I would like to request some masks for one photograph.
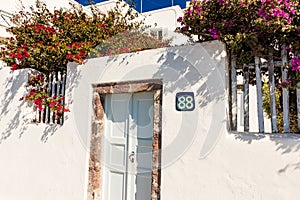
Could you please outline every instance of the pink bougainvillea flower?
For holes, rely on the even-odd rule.
[[[218,39],[219,38],[218,33],[217,35],[218,30],[216,26],[216,23],[215,25],[214,23],[213,28],[209,29],[209,31],[212,35],[213,39]]]
[[[300,56],[296,57],[294,56],[291,60],[291,69],[294,71],[299,71],[300,69]]]

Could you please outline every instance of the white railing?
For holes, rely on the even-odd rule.
[[[261,58],[255,57],[253,64],[250,64],[241,66],[237,66],[237,57],[231,54],[230,67],[230,74],[231,82],[230,91],[230,127],[232,131],[236,131],[249,132],[251,126],[255,125],[258,132],[263,133],[267,132],[265,128],[266,126],[266,121],[272,124],[270,132],[275,133],[279,133],[278,124],[278,117],[276,113],[276,108],[278,105],[278,101],[276,105],[276,94],[275,87],[276,89],[274,70],[280,70],[281,75],[280,78],[281,82],[285,82],[288,78],[288,69],[285,67],[289,64],[286,49],[283,47],[281,51],[281,61],[274,62],[273,56],[270,52],[267,58],[262,64]],[[283,127],[279,128],[285,133],[291,133],[290,124],[289,88],[283,88],[279,91],[281,92],[280,106],[282,109]],[[263,89],[262,82],[267,81],[269,86],[270,100],[270,120],[266,119],[263,106]],[[300,89],[296,89],[297,101],[295,103],[297,106],[298,124],[298,128],[300,131]],[[238,103],[238,88],[242,89],[242,103]],[[238,118],[241,122],[241,118],[243,118],[243,130],[238,130]],[[256,86],[256,94],[254,98],[253,95],[249,95],[249,88],[253,90]],[[257,105],[250,108],[249,103],[255,100]],[[253,108],[258,109],[254,112],[256,116],[249,116]],[[266,75],[262,75],[262,69],[267,71]],[[254,77],[250,80],[250,69]],[[239,78],[242,78],[242,83],[239,85]],[[255,83],[255,86],[251,86],[250,81]]]
[[[57,97],[61,96],[63,97],[60,103],[64,106],[65,102],[65,91],[66,77],[66,73],[64,72],[54,72],[49,75],[48,87],[47,89],[49,96],[53,97]],[[36,122],[39,123],[57,124],[61,124],[61,126],[64,122],[64,114],[63,112],[61,117],[56,113],[52,111],[51,110],[49,106],[44,106],[42,111],[36,111]]]

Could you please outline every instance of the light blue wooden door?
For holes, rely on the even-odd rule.
[[[152,161],[153,120],[153,93],[139,93],[127,94],[117,94],[107,95],[105,107],[106,118],[104,139],[103,158],[104,167],[103,168],[103,183],[102,200],[149,200],[151,197],[151,183]]]

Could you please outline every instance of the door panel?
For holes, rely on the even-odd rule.
[[[106,118],[103,157],[104,157],[103,182],[103,200],[149,200],[151,196],[152,164],[152,151],[153,129],[153,93],[138,93],[128,94],[117,94],[107,95],[106,99],[105,108]]]
[[[114,144],[116,145],[111,145],[110,148],[111,148],[110,151],[110,164],[117,166],[121,166],[121,167],[125,166],[125,155],[126,149],[125,145],[118,145]]]
[[[127,132],[129,120],[129,111],[131,108],[130,100],[131,96],[130,94],[117,94],[113,95],[107,95],[105,103],[106,120],[104,137],[103,146],[103,183],[103,191],[102,200],[125,200],[126,198],[127,164]]]
[[[136,162],[132,164],[134,164],[133,182],[131,184],[135,189],[134,199],[139,200],[146,200],[151,199],[151,191],[152,169],[152,152],[153,130],[153,93],[139,93],[134,95],[133,102],[133,108],[132,119],[136,125],[133,131],[132,135],[134,135],[133,139],[129,143],[131,148],[133,148],[136,153]]]
[[[114,199],[119,199],[119,200],[123,199],[125,195],[124,186],[125,178],[125,174],[123,173],[116,172],[112,171],[109,171],[108,185],[112,186],[111,187],[108,198],[106,199],[116,200]]]

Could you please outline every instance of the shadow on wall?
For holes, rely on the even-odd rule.
[[[275,134],[268,134],[248,133],[237,133],[239,134],[234,134],[235,139],[250,144],[254,141],[257,141],[263,139],[267,139],[274,143],[276,147],[276,149],[274,150],[281,152],[281,154],[287,154],[287,153],[300,151],[300,134],[283,134],[279,133]]]
[[[275,144],[275,149],[273,149],[283,155],[286,154],[299,152],[300,150],[300,135],[298,134],[279,134],[281,133],[273,134],[269,134],[241,133],[237,133],[239,134],[234,134],[235,139],[244,142],[248,143],[250,146],[253,141],[258,141],[263,139],[271,142]],[[296,162],[288,163],[285,163],[285,166],[278,170],[277,173],[280,174],[287,172],[289,170],[300,170],[300,161]]]
[[[29,125],[36,125],[32,121],[34,118],[35,113],[32,106],[28,106],[26,102],[18,100],[26,94],[26,89],[25,85],[27,84],[29,69],[22,70],[12,71],[7,67],[3,67],[2,63],[0,63],[0,83],[0,103],[1,101],[0,110],[0,144],[6,140],[13,134],[18,134],[18,138],[21,138],[28,128]],[[78,84],[78,77],[80,77],[80,72],[76,69],[69,73],[66,88],[66,104],[69,105],[72,103],[72,91]],[[40,130],[42,135],[40,140],[45,143],[49,137],[54,135],[60,127],[60,125],[51,125],[40,124],[36,128]],[[68,118],[67,114],[65,116],[65,122]],[[71,63],[70,65],[75,65]]]
[[[296,162],[298,163],[292,163],[288,164],[284,167],[283,168],[278,170],[278,174],[282,174],[288,171],[289,170],[300,170],[300,162]]]
[[[0,99],[1,103],[0,108],[0,122],[1,126],[0,139],[0,144],[5,140],[11,136],[13,132],[19,132],[19,137],[20,139],[27,128],[25,120],[26,118],[26,113],[22,112],[25,107],[24,102],[19,100],[25,93],[25,88],[24,86],[27,80],[27,75],[28,71],[26,70],[12,72],[9,68],[0,68],[1,80],[1,84],[0,86],[1,90]]]
[[[119,81],[148,79],[152,78],[157,79],[163,79],[163,95],[173,102],[167,102],[168,106],[174,104],[172,110],[175,109],[175,98],[176,92],[194,92],[196,104],[199,107],[193,112],[177,112],[171,116],[162,109],[162,126],[166,128],[168,119],[178,120],[176,127],[170,137],[174,138],[167,148],[163,149],[165,157],[164,162],[164,167],[171,164],[181,156],[190,146],[198,135],[201,128],[201,122],[206,121],[204,133],[207,134],[204,147],[199,147],[200,158],[207,156],[214,148],[219,138],[224,132],[225,109],[226,90],[225,79],[226,54],[223,43],[216,41],[206,43],[184,46],[155,49],[107,57],[105,59],[93,60],[88,60],[86,68],[91,64],[93,67],[100,66],[105,68],[98,73],[91,73],[84,69],[82,78],[88,82],[92,81],[94,83],[98,81],[112,82]],[[88,124],[88,116],[82,120],[82,113],[88,115],[87,111],[81,105],[82,94],[88,94],[87,91],[81,91],[87,88],[82,82],[76,90],[74,106],[79,105],[76,108],[81,115],[75,113],[74,118],[83,144],[87,143],[86,131],[90,128]],[[201,109],[210,111],[209,116],[203,116]]]
[[[62,125],[53,124],[51,125],[46,126],[43,132],[41,139],[42,142],[45,143],[48,141],[49,137],[53,136],[61,126]]]
[[[68,65],[68,69],[72,68],[71,69],[73,70],[69,70],[67,74],[66,87],[66,93],[65,91],[66,97],[66,105],[71,105],[73,103],[73,99],[72,94],[74,89],[78,87],[79,81],[80,79],[81,81],[82,74],[81,76],[81,72],[78,68],[78,65],[75,63],[69,63]],[[66,118],[67,120],[67,115]]]
[[[281,133],[273,134],[269,134],[241,133],[237,133],[239,134],[234,134],[235,139],[244,142],[248,143],[250,146],[253,141],[258,141],[264,139],[264,140],[268,140],[275,144],[275,148],[274,150],[279,152],[283,155],[284,154],[294,153],[296,152],[300,153],[300,135],[298,134],[279,134]],[[285,162],[283,167],[277,170],[277,174],[282,174],[290,170],[300,170],[300,162],[298,158],[298,162],[286,163]],[[267,148],[271,147],[268,144]]]
[[[73,63],[69,63],[69,67],[73,68],[71,69],[73,70],[68,71],[68,76],[67,76],[65,96],[66,104],[67,107],[73,103],[72,92],[73,94],[73,89],[77,87],[81,78],[81,74],[79,68],[78,70],[77,64]],[[41,139],[42,143],[46,143],[50,137],[54,136],[57,131],[61,128],[61,125],[53,124],[49,125],[47,125],[44,129]],[[64,118],[65,123],[67,122],[69,118],[67,113],[65,113]]]
[[[225,88],[224,82],[225,78],[220,72],[219,70],[224,70],[222,65],[218,71],[217,67],[221,64],[216,62],[216,57],[222,56],[223,51],[215,51],[213,57],[204,44],[198,47],[201,48],[201,52],[198,57],[196,61],[191,61],[188,59],[188,55],[193,53],[193,49],[190,48],[186,49],[182,49],[178,48],[175,52],[169,52],[161,56],[157,62],[161,64],[161,66],[158,71],[154,75],[154,77],[164,77],[164,92],[169,93],[174,93],[174,91],[186,91],[191,90],[192,87],[200,83],[201,85],[194,94],[194,95],[202,98],[198,98],[200,107],[204,107],[210,102],[217,102],[225,99],[224,93],[225,91],[221,88]],[[194,66],[199,64],[203,67],[200,71]]]
[[[201,108],[205,107],[210,102],[214,102],[214,104],[225,99],[224,92],[225,91],[219,88],[226,88],[225,83],[225,75],[222,75],[219,70],[215,70],[219,67],[220,63],[216,62],[217,58],[223,56],[221,51],[210,52],[209,44],[210,43],[203,43],[202,50],[198,57],[196,63],[192,63],[187,58],[189,54],[193,54],[192,49],[191,52],[179,48],[176,52],[169,52],[161,56],[157,63],[161,63],[161,66],[154,76],[155,77],[164,77],[164,91],[168,93],[174,93],[174,91],[186,91],[190,90],[192,86],[201,83],[199,89],[195,92],[195,96],[199,96],[199,104]],[[268,134],[268,139],[276,145],[275,150],[283,154],[287,154],[291,152],[296,152],[300,151],[300,135],[282,134]],[[213,126],[210,126],[201,150],[200,158],[206,157],[213,149],[218,140],[220,131],[216,129],[218,121],[223,123],[224,119],[218,118],[217,113],[213,113],[213,119],[214,121]],[[236,134],[235,139],[251,144],[253,140],[257,141],[266,138],[267,135],[263,134]],[[296,169],[300,169],[300,162],[288,165],[287,166],[288,168],[293,167]],[[197,70],[194,65],[201,63],[202,70]],[[177,56],[179,55],[188,55],[186,56]],[[169,77],[165,75],[169,73]]]
[[[217,102],[225,99],[224,92],[225,91],[219,88],[224,88],[225,79],[224,75],[220,73],[220,70],[224,70],[223,67],[226,63],[219,63],[222,57],[226,56],[222,50],[223,46],[220,42],[215,41],[201,44],[202,45],[196,44],[201,50],[197,57],[196,61],[187,59],[189,54],[194,54],[194,49],[190,45],[185,48],[179,47],[174,51],[176,47],[162,48],[161,52],[163,52],[160,58],[155,62],[160,66],[158,71],[153,76],[153,78],[163,78],[164,84],[164,93],[173,93],[176,91],[186,91],[190,89],[201,82],[201,87],[197,88],[194,96],[200,96],[199,103],[201,107],[205,107],[207,103],[212,101]],[[127,66],[131,64],[129,61],[141,52],[134,52],[132,53],[109,56],[104,66],[109,66],[117,62],[117,66]],[[145,71],[138,69],[135,71],[128,71],[128,73],[133,73],[138,77]],[[200,71],[194,66],[201,64],[203,67]],[[144,67],[149,67],[146,62],[139,64]],[[132,79],[132,74],[127,77],[126,74],[122,77]],[[152,51],[158,49],[152,49],[144,51]],[[221,48],[216,51],[217,47]],[[93,57],[89,59],[94,59]],[[219,70],[215,69],[219,68]]]
[[[206,108],[208,104],[213,105],[213,107],[207,108],[212,117],[210,124],[205,124],[206,129],[205,133],[198,133],[199,128],[204,120],[198,111],[190,114],[190,116],[182,115],[182,122],[190,122],[188,123],[181,123],[177,136],[173,141],[170,148],[164,149],[164,152],[170,157],[178,150],[178,155],[184,153],[189,147],[198,134],[206,134],[202,146],[199,146],[199,159],[203,159],[213,151],[220,137],[223,133],[222,128],[224,126],[225,114],[225,107],[224,103],[226,99],[225,70],[226,62],[224,58],[226,54],[221,43],[215,41],[213,42],[203,43],[197,46],[197,51],[192,48],[179,48],[175,50],[167,51],[167,53],[161,55],[157,62],[160,66],[159,70],[155,73],[153,77],[163,77],[164,87],[164,93],[173,95],[177,92],[183,91],[188,92],[194,92],[196,103],[201,109]],[[186,130],[190,130],[190,134],[185,134]],[[173,145],[175,148],[171,148]]]
[[[9,112],[9,108],[10,108],[9,104],[11,104],[15,97],[15,95],[19,90],[22,87],[24,87],[24,85],[27,80],[27,70],[25,71],[19,71],[14,73],[13,71],[10,71],[8,76],[6,78],[2,86],[2,87],[7,89],[2,92],[1,105],[1,111],[0,116],[5,115]]]

